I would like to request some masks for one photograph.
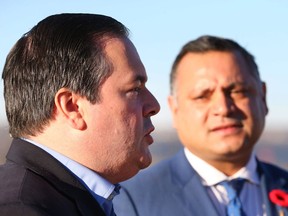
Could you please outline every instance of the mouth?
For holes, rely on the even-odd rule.
[[[240,123],[231,123],[233,124],[229,123],[231,124],[218,125],[220,126],[213,127],[210,131],[211,132],[216,132],[228,134],[231,133],[239,132],[243,127],[244,126]]]
[[[146,132],[144,137],[148,144],[149,145],[151,145],[154,141],[153,136],[152,138],[151,134],[155,129],[153,125],[147,132]]]

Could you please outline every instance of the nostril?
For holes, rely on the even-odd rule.
[[[155,110],[155,108],[150,110],[149,114],[148,112],[149,117],[152,116],[156,115],[160,110],[160,106],[158,106]]]

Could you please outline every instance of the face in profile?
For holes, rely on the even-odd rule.
[[[104,83],[101,88],[101,102],[87,105],[87,116],[91,154],[94,157],[98,157],[97,163],[102,160],[103,164],[96,164],[96,171],[101,172],[106,178],[112,182],[119,182],[127,179],[133,176],[141,169],[145,168],[151,164],[151,156],[149,148],[153,141],[151,133],[154,129],[150,117],[159,112],[160,107],[157,101],[145,85],[147,78],[145,69],[133,44],[127,39],[119,39],[115,38],[107,41],[105,48],[107,56],[113,64],[113,73]],[[110,179],[107,173],[112,176],[118,176],[118,179]],[[103,167],[107,170],[99,170]],[[96,149],[94,145],[98,145]]]
[[[175,83],[175,90],[174,95],[169,97],[169,103],[173,115],[174,125],[178,132],[180,140],[189,150],[203,159],[209,162],[224,160],[248,160],[253,147],[263,130],[267,109],[265,99],[265,85],[252,75],[242,56],[238,53],[222,52],[211,51],[203,54],[191,53],[186,54],[178,65]]]

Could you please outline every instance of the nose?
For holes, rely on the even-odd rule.
[[[225,116],[225,117],[230,115],[234,108],[234,104],[233,99],[228,95],[224,93],[226,92],[221,92],[216,96],[214,97],[213,104],[213,114],[219,116]]]
[[[146,102],[143,109],[143,115],[146,117],[148,117],[156,115],[160,110],[160,105],[157,100],[154,96],[149,90],[148,93],[148,94],[146,98]]]

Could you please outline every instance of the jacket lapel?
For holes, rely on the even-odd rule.
[[[176,155],[171,164],[171,173],[173,173],[173,185],[177,185],[179,189],[174,192],[173,196],[175,197],[174,201],[178,204],[176,206],[182,206],[182,208],[187,208],[191,215],[201,215],[218,216],[217,211],[210,198],[206,190],[202,184],[200,178],[196,172],[191,166],[184,155],[184,151],[182,151]],[[288,192],[288,172],[272,165],[258,161],[257,160],[258,165],[257,165],[260,178],[261,189],[264,203],[266,207],[267,216],[279,215],[278,209],[276,207],[269,199],[269,193],[274,189],[279,189]],[[178,203],[177,200],[182,200]],[[287,207],[286,209],[287,213],[288,213]],[[185,197],[185,200],[182,198]]]
[[[205,188],[202,184],[200,178],[196,172],[191,166],[187,160],[185,154],[184,156],[184,151],[181,151],[176,157],[173,162],[171,166],[171,173],[173,173],[173,178],[174,184],[180,189],[174,193],[175,198],[182,200],[183,208],[187,208],[191,216],[192,215],[201,215],[218,216],[217,211],[212,202]],[[180,197],[185,197],[185,200],[184,200]]]
[[[84,215],[95,215],[95,211],[99,216],[105,216],[105,215],[102,209],[94,198],[87,190],[78,180],[76,176],[72,173],[63,165],[49,154],[43,150],[38,147],[23,140],[19,139],[14,139],[9,150],[7,155],[7,159],[21,165],[43,177],[53,185],[60,191],[75,201],[80,211]]]
[[[48,178],[53,185],[58,188],[58,190],[62,191],[68,196],[75,201],[76,204],[78,208],[82,215],[94,215],[105,216],[105,214],[102,210],[98,203],[95,200],[90,193],[77,187],[72,186],[70,185],[54,179],[52,180]]]

